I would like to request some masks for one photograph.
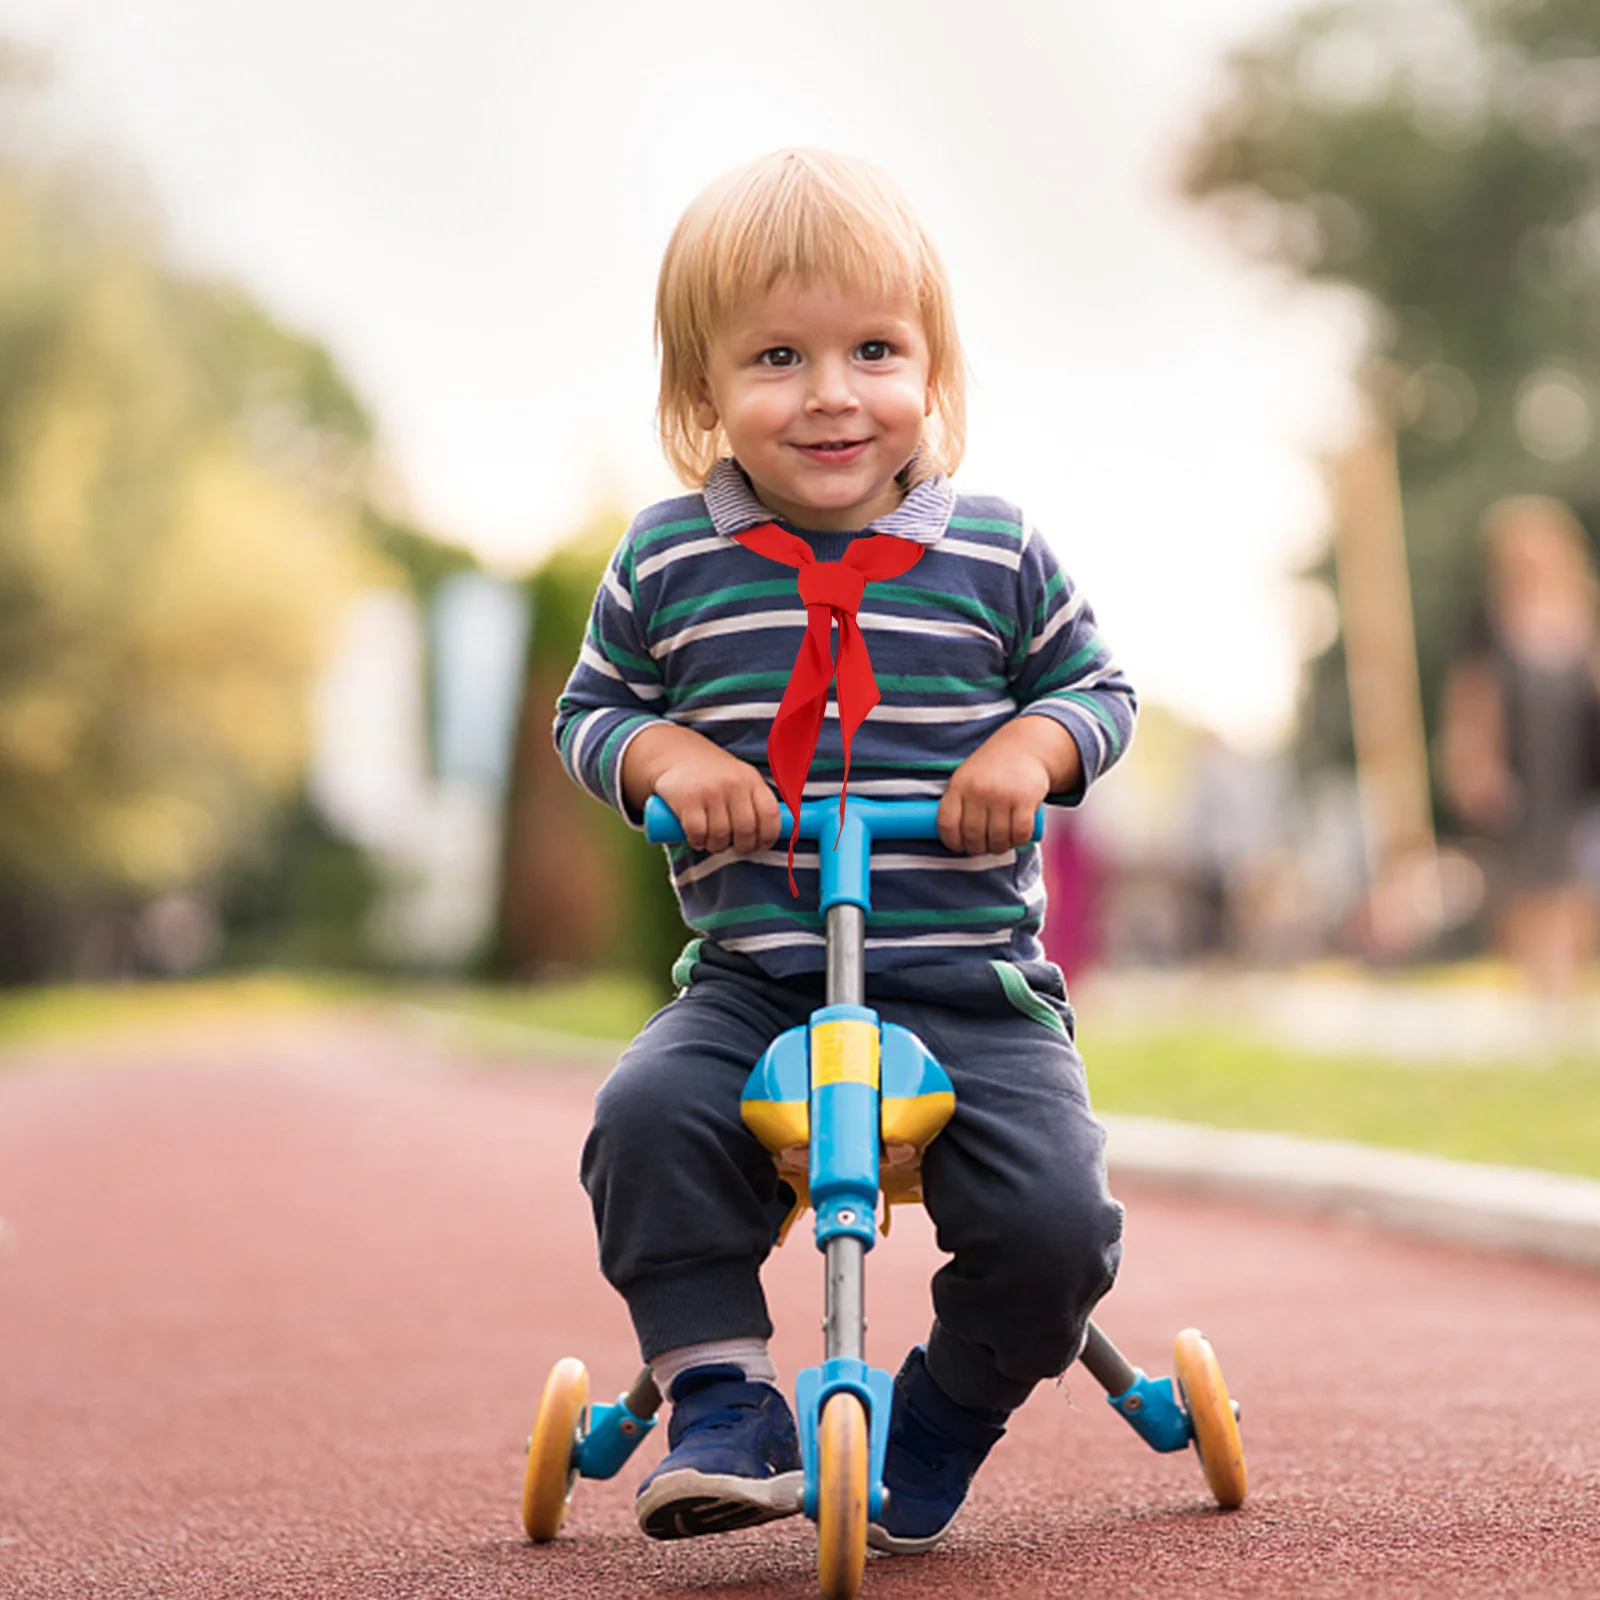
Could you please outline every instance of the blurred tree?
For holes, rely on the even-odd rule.
[[[1444,671],[1483,588],[1475,531],[1485,507],[1506,491],[1543,491],[1573,503],[1595,534],[1600,528],[1600,15],[1593,0],[1351,0],[1306,11],[1232,58],[1226,96],[1191,146],[1182,182],[1188,195],[1206,202],[1246,252],[1306,280],[1357,289],[1369,308],[1369,352],[1397,438],[1425,707],[1436,716]],[[1300,726],[1301,753],[1311,766],[1350,759],[1350,729],[1341,646],[1336,642],[1309,670]]]
[[[129,179],[48,154],[28,134],[30,87],[14,56],[0,55],[0,928],[0,981],[42,975],[69,962],[74,930],[98,908],[133,905],[220,875],[268,836],[277,810],[298,791],[306,742],[308,689],[337,606],[373,555],[361,532],[372,455],[370,420],[325,349],[286,330],[236,289],[183,276],[164,261],[160,239]]]
[[[570,781],[551,740],[555,706],[587,633],[594,594],[610,557],[628,524],[621,514],[603,512],[548,559],[529,581],[533,625],[507,816],[498,964],[508,974],[525,977],[567,968],[633,970],[657,981],[666,995],[671,967],[687,936],[660,849]]]
[[[245,968],[268,966],[354,970],[375,965],[368,937],[369,919],[380,898],[384,883],[376,860],[333,829],[303,794],[277,814],[272,827],[233,865],[223,889],[220,908],[226,932],[223,965]]]
[[[471,552],[421,529],[388,509],[382,509],[370,502],[362,507],[362,525],[367,545],[403,578],[413,592],[426,601],[447,578],[461,572],[478,569],[480,564]]]

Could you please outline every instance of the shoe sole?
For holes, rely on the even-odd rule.
[[[636,1499],[636,1516],[643,1531],[652,1538],[667,1540],[731,1531],[799,1514],[803,1504],[804,1473],[796,1471],[761,1480],[683,1470],[666,1473],[651,1482]]]
[[[870,1548],[891,1555],[913,1555],[927,1552],[943,1541],[953,1525],[953,1517],[951,1522],[932,1534],[915,1538],[898,1537],[891,1534],[879,1525],[870,1523],[867,1535],[867,1542]]]

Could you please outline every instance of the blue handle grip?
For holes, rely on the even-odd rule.
[[[825,911],[837,903],[851,903],[870,910],[868,883],[870,848],[873,840],[937,840],[937,800],[884,801],[850,798],[845,805],[845,820],[841,823],[839,801],[831,799],[803,803],[800,812],[800,838],[824,843],[821,862],[822,876],[821,908]],[[653,794],[644,807],[645,834],[650,842],[664,844],[685,842],[681,824],[664,801]],[[780,843],[788,839],[792,830],[791,812],[780,803]],[[1043,838],[1045,813],[1041,805],[1035,817],[1033,842]]]
[[[931,840],[938,838],[937,820],[938,800],[881,801],[854,799],[845,802],[848,810],[859,815],[874,839]],[[682,826],[668,805],[656,794],[647,798],[644,814],[646,839],[655,844],[685,843]],[[800,821],[800,839],[815,840],[836,826],[840,807],[835,799],[802,803]],[[780,802],[780,840],[787,840],[792,830],[792,818],[788,807]],[[1041,806],[1035,817],[1033,842],[1042,840],[1045,824],[1045,809]]]

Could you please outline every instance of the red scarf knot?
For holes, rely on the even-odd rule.
[[[769,522],[733,535],[736,541],[758,554],[798,569],[798,592],[807,612],[807,628],[766,745],[773,779],[794,820],[788,855],[790,892],[798,897],[792,871],[801,800],[826,710],[829,688],[836,680],[845,771],[840,799],[842,819],[848,784],[852,735],[880,698],[865,641],[855,620],[867,582],[898,577],[919,560],[924,547],[911,541],[885,534],[854,538],[839,562],[819,562],[805,541]],[[837,622],[841,638],[837,660],[832,652],[832,627]]]
[[[798,589],[801,600],[808,607],[820,605],[855,616],[859,610],[864,593],[866,578],[861,572],[837,562],[815,562],[801,568],[798,575]]]

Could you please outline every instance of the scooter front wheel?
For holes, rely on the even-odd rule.
[[[861,1583],[865,1563],[869,1484],[869,1444],[867,1418],[861,1400],[853,1393],[839,1390],[826,1401],[818,1429],[818,1493],[817,1514],[819,1583],[824,1600],[854,1600]]]
[[[522,1521],[529,1540],[545,1543],[555,1537],[565,1518],[578,1475],[577,1450],[586,1428],[590,1397],[590,1376],[582,1362],[570,1357],[558,1361],[547,1379],[530,1439],[522,1497]]]
[[[1193,1429],[1194,1441],[1208,1485],[1220,1508],[1234,1509],[1243,1504],[1247,1491],[1247,1474],[1238,1422],[1217,1358],[1208,1341],[1197,1329],[1189,1328],[1177,1334],[1174,1351],[1177,1384]]]

